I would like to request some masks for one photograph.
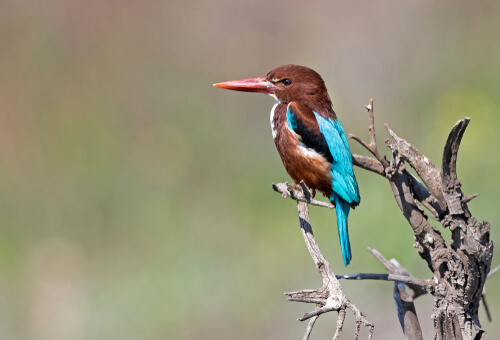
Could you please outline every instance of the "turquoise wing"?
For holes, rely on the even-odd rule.
[[[359,204],[360,198],[358,186],[356,179],[353,172],[352,157],[344,130],[338,119],[325,118],[314,112],[319,128],[327,143],[328,147],[333,159],[331,163],[332,185],[333,191],[339,195],[343,199],[350,204]],[[334,201],[334,196],[329,199]]]

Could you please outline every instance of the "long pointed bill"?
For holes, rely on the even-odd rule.
[[[257,92],[261,93],[274,94],[274,90],[278,88],[264,77],[255,77],[257,78],[252,78],[236,80],[224,82],[213,84],[213,86],[225,89],[240,91],[251,92]]]

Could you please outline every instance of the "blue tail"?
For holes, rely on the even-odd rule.
[[[350,207],[348,203],[337,195],[334,197],[336,205],[336,211],[338,231],[342,253],[343,259],[345,266],[349,265],[351,258],[351,253],[349,237],[348,232],[348,224],[347,219],[350,211]]]

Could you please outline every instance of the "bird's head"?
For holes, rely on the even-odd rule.
[[[267,76],[230,81],[214,84],[214,86],[221,88],[240,91],[265,93],[275,97],[280,102],[287,104],[293,101],[301,103],[316,111],[331,110],[331,103],[324,81],[318,73],[311,69],[303,66],[289,64],[278,67],[270,71]]]

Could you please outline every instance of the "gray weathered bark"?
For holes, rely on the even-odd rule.
[[[458,151],[463,134],[470,120],[466,118],[457,122],[450,133],[444,148],[442,160],[442,169],[437,168],[428,158],[419,152],[417,148],[398,136],[386,125],[393,141],[386,140],[386,144],[392,150],[392,158],[390,162],[380,155],[376,147],[373,113],[373,101],[370,100],[369,110],[371,142],[369,146],[356,136],[349,136],[362,144],[374,155],[375,159],[363,156],[353,155],[354,164],[360,167],[385,176],[388,180],[398,205],[413,230],[415,241],[415,247],[433,274],[433,285],[428,291],[434,296],[435,306],[431,316],[434,321],[435,339],[473,339],[476,332],[476,337],[483,337],[484,333],[480,328],[478,313],[480,300],[490,267],[493,253],[493,245],[489,238],[490,226],[488,222],[480,222],[472,216],[467,206],[468,202],[477,195],[464,197],[456,171],[456,163]],[[443,227],[451,229],[451,240],[448,246],[438,230],[431,226],[425,212],[417,202],[421,203]],[[406,170],[406,164],[410,165],[422,180],[423,184]]]
[[[303,181],[298,186],[286,183],[273,184],[273,189],[281,194],[285,198],[290,197],[297,201],[298,206],[299,220],[302,234],[309,252],[323,280],[323,286],[315,290],[304,290],[284,293],[289,296],[289,301],[315,303],[316,307],[314,311],[304,314],[298,321],[310,320],[308,326],[304,335],[303,340],[307,340],[318,317],[322,314],[333,311],[337,311],[338,315],[335,333],[333,339],[338,340],[344,323],[347,308],[353,313],[356,319],[356,328],[354,331],[354,338],[358,339],[360,328],[363,325],[369,329],[369,333],[368,340],[372,337],[374,326],[366,319],[361,311],[344,295],[341,285],[329,264],[321,252],[313,233],[309,218],[309,213],[308,204],[318,205],[324,207],[333,208],[333,206],[317,201],[312,198],[309,190]]]

